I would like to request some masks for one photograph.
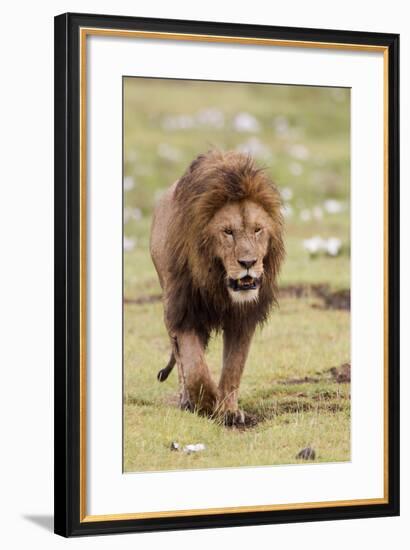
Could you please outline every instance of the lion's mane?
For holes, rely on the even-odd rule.
[[[250,156],[234,152],[225,153],[214,150],[196,157],[178,183],[175,191],[176,213],[173,218],[167,239],[167,245],[172,257],[170,272],[170,284],[167,300],[167,322],[172,331],[185,331],[194,330],[203,338],[205,345],[212,330],[247,331],[266,320],[272,305],[276,304],[277,286],[276,280],[284,254],[283,237],[283,223],[280,194],[264,170],[255,166]],[[228,202],[250,199],[265,209],[271,220],[269,249],[264,261],[264,271],[257,301],[239,306],[232,303],[224,282],[225,272],[221,261],[212,254],[211,237],[208,231],[208,224],[216,212]]]

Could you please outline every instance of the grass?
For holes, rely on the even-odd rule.
[[[259,420],[256,426],[246,430],[228,429],[211,420],[178,409],[176,371],[164,384],[157,383],[156,374],[167,362],[170,349],[164,326],[159,284],[148,251],[149,234],[153,204],[162,191],[179,177],[193,157],[212,146],[231,148],[253,147],[256,160],[267,167],[284,195],[290,214],[286,219],[285,243],[287,255],[280,278],[280,286],[326,284],[333,290],[350,288],[349,211],[349,91],[302,87],[194,83],[139,79],[125,79],[124,155],[125,175],[129,184],[125,193],[125,237],[131,242],[124,257],[124,471],[151,471],[193,468],[214,468],[298,463],[297,453],[308,445],[315,449],[317,463],[350,460],[350,385],[336,383],[329,373],[330,368],[350,361],[350,315],[348,311],[323,309],[321,300],[309,293],[299,298],[284,296],[267,324],[257,332],[244,373],[240,396],[240,406]],[[336,257],[321,255],[313,259],[303,248],[303,240],[316,235],[339,238],[342,243],[341,253]],[[219,336],[211,340],[207,355],[209,365],[216,379],[220,371],[221,341]],[[250,113],[258,122],[258,128],[248,132],[234,131],[235,118],[240,111]],[[199,453],[172,452],[169,447],[174,440],[180,444],[203,443],[207,449]],[[215,108],[224,121],[220,126],[199,122],[201,112]],[[327,199],[337,200],[343,206],[340,212],[330,214],[324,206]],[[186,128],[174,128],[172,124],[182,115],[191,121]]]
[[[161,304],[128,305],[125,309],[126,342],[125,371],[125,434],[124,465],[126,471],[159,470],[296,463],[296,454],[304,447],[313,446],[319,462],[350,460],[350,408],[349,385],[335,383],[327,371],[330,367],[339,365],[349,358],[349,315],[346,311],[324,310],[311,307],[315,302],[313,298],[283,299],[280,308],[265,327],[257,332],[246,367],[241,388],[241,407],[258,418],[259,422],[256,427],[243,431],[228,429],[209,419],[178,410],[177,405],[177,377],[175,371],[166,382],[161,384],[156,379],[156,372],[166,364],[169,352],[167,337],[163,326]],[[216,378],[218,373],[221,354],[221,338],[213,338],[208,353],[209,365]],[[182,445],[201,442],[205,444],[207,450],[194,456],[169,451],[173,440]],[[291,383],[295,376],[318,380],[305,383]]]

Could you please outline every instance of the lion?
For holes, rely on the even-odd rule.
[[[211,415],[221,415],[226,425],[242,426],[246,421],[245,413],[238,408],[239,386],[255,328],[266,320],[273,306],[277,304],[277,278],[284,255],[282,204],[279,192],[264,170],[257,167],[250,156],[237,152],[213,150],[198,156],[190,165],[182,177],[165,192],[155,207],[150,240],[150,252],[163,292],[164,320],[171,341],[172,351],[168,365],[157,374],[159,381],[165,381],[177,363],[181,408]],[[205,359],[205,352],[211,333],[223,332],[223,362],[219,383],[215,384]]]

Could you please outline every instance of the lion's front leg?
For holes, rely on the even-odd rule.
[[[180,403],[182,408],[200,412],[210,414],[214,411],[217,401],[217,386],[213,380],[210,372],[205,360],[205,355],[204,344],[199,336],[194,332],[182,332],[172,336],[174,352],[177,361],[180,387]]]
[[[219,398],[218,409],[219,413],[223,415],[224,420],[227,425],[245,425],[245,414],[239,410],[238,403],[238,398],[240,382],[254,332],[254,330],[250,330],[245,334],[225,330],[223,340],[223,366],[219,384]]]

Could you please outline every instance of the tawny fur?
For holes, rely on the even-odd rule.
[[[238,415],[237,398],[240,379],[256,325],[266,320],[272,307],[276,302],[277,278],[284,255],[283,237],[283,224],[280,195],[265,171],[257,167],[249,156],[234,152],[211,151],[196,158],[185,173],[162,197],[155,211],[151,236],[151,253],[164,294],[164,317],[173,347],[173,352],[178,368],[181,391],[181,405],[211,412],[217,409]],[[230,219],[230,205],[239,205],[244,208],[262,208],[266,225],[265,229],[266,249],[263,259],[263,272],[257,298],[242,304],[231,299],[226,283],[227,267],[216,253],[215,233],[212,229],[212,222],[223,213]],[[213,381],[205,361],[204,353],[211,331],[224,331],[224,363],[218,387]]]

